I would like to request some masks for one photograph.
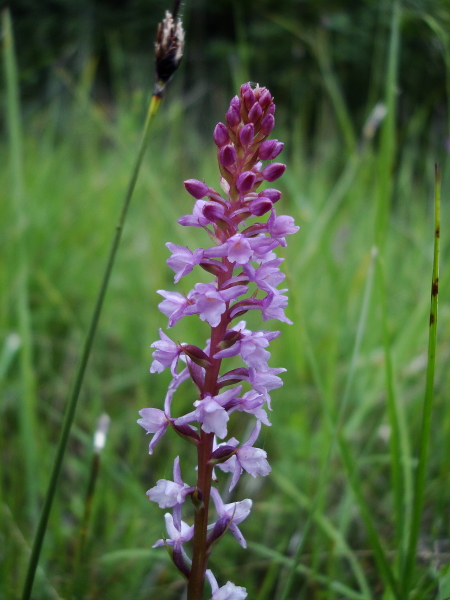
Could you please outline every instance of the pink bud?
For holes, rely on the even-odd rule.
[[[233,97],[230,103],[230,107],[232,107],[236,108],[239,113],[240,109],[240,100],[238,96],[237,95]]]
[[[248,123],[241,129],[239,133],[239,137],[240,141],[243,146],[248,146],[252,142],[254,135],[254,127],[253,123]]]
[[[272,114],[266,114],[266,116],[262,119],[261,124],[260,131],[262,135],[267,136],[270,134],[273,129],[275,124],[275,120]]]
[[[239,110],[232,106],[230,106],[230,107],[226,114],[226,120],[228,124],[231,128],[235,128],[240,122],[240,114]]]
[[[223,218],[225,211],[223,207],[217,203],[213,202],[207,202],[203,207],[202,211],[205,218],[212,222],[217,222],[218,220]]]
[[[252,107],[249,111],[248,116],[250,122],[255,123],[261,117],[262,113],[262,109],[259,103],[255,102]]]
[[[227,144],[230,140],[226,126],[222,123],[218,123],[215,128],[213,135],[214,141],[219,148],[220,148]]]
[[[234,164],[237,160],[236,150],[235,150],[234,146],[227,145],[220,149],[219,156],[219,160],[223,167],[228,167]]]
[[[189,578],[190,574],[190,569],[186,562],[182,552],[181,546],[175,544],[172,553],[172,559],[174,564],[177,568],[184,576],[185,578]]]
[[[240,91],[240,95],[243,97],[245,93],[249,90],[252,91],[251,85],[249,82],[245,82],[247,83],[241,85]]]
[[[227,330],[221,342],[219,342],[218,346],[220,350],[227,349],[234,345],[238,340],[242,339],[241,331]]]
[[[201,199],[206,196],[207,196],[209,191],[209,187],[204,183],[198,180],[194,179],[190,179],[183,182],[186,190],[196,199]]]
[[[210,273],[216,277],[223,276],[224,274],[224,270],[222,266],[221,265],[223,264],[216,261],[212,261],[208,263],[207,262],[203,262],[199,263],[199,266],[205,270],[206,272]],[[223,222],[225,226],[227,224]],[[226,270],[225,268],[225,272],[226,274]]]
[[[253,106],[256,101],[255,95],[254,95],[253,91],[249,84],[249,86],[242,95],[245,105],[248,111]]]
[[[276,106],[273,102],[267,107],[266,111],[266,115],[274,115],[276,110]]]
[[[271,163],[264,168],[261,172],[261,174],[265,180],[271,182],[277,179],[282,176],[286,168],[286,165],[279,163]]]
[[[280,191],[272,188],[268,188],[259,194],[260,197],[265,197],[271,200],[272,203],[276,203],[281,197],[282,195]]]
[[[256,175],[250,171],[246,171],[241,174],[238,178],[236,185],[237,189],[243,194],[248,193],[252,189],[255,184],[256,179]]]
[[[211,454],[211,459],[216,463],[223,462],[228,459],[235,454],[237,450],[234,446],[228,445],[220,446]]]
[[[272,160],[276,158],[281,152],[283,150],[284,144],[275,139],[271,140],[267,140],[262,143],[259,149],[259,158],[262,160]]]
[[[172,419],[170,423],[173,430],[184,439],[192,444],[196,445],[200,442],[200,438],[196,431],[188,424],[180,425],[176,425]]]
[[[215,523],[210,534],[208,535],[206,543],[209,549],[217,540],[221,538],[226,531],[229,526],[231,521],[231,517],[224,515],[219,518]],[[232,592],[232,597],[227,592],[227,598],[235,598],[239,597]],[[215,464],[217,461],[211,461],[210,464]],[[240,595],[238,596],[241,598],[244,596]],[[225,595],[220,597],[225,598]]]
[[[249,209],[253,215],[257,216],[261,216],[267,212],[272,209],[273,205],[270,199],[266,197],[262,196],[263,197],[258,197],[251,201],[249,205]]]
[[[204,368],[208,368],[212,365],[211,361],[207,355],[198,347],[193,345],[187,344],[182,344],[182,348],[185,354],[195,363],[200,366]]]
[[[272,99],[270,92],[265,88],[261,88],[261,93],[258,100],[259,103],[263,109],[267,107],[270,103]]]
[[[259,175],[261,171],[262,167],[262,162],[260,161],[258,161],[252,168],[251,170],[257,175]]]

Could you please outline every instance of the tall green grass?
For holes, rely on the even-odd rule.
[[[10,185],[11,201],[14,211],[14,221],[9,224],[13,233],[11,243],[16,261],[14,285],[16,289],[16,301],[14,307],[20,344],[20,383],[21,387],[19,412],[21,443],[25,458],[24,465],[24,483],[26,490],[26,502],[28,519],[34,526],[38,513],[37,489],[39,473],[37,468],[36,439],[38,437],[36,419],[36,377],[33,366],[33,349],[29,293],[29,260],[26,240],[29,226],[27,202],[23,171],[23,137],[20,110],[17,68],[15,58],[13,32],[9,12],[5,10],[2,14],[2,29],[4,40],[3,58],[6,86],[6,119],[8,134],[9,161],[11,181]]]
[[[286,366],[285,386],[274,393],[272,424],[262,441],[271,459],[273,474],[263,480],[243,479],[235,498],[253,497],[255,510],[243,526],[250,548],[245,552],[227,537],[211,560],[216,575],[247,587],[251,599],[434,599],[445,587],[445,557],[432,554],[449,536],[448,495],[450,420],[447,404],[450,315],[448,273],[440,279],[440,320],[437,331],[434,391],[428,374],[427,400],[424,408],[434,232],[434,150],[419,148],[412,126],[399,144],[393,91],[399,48],[397,11],[394,5],[386,86],[388,116],[381,132],[361,143],[344,103],[331,63],[321,54],[326,99],[312,141],[300,115],[290,115],[291,131],[276,130],[276,138],[290,140],[281,211],[294,215],[301,229],[284,251],[293,326],[281,324],[282,336],[273,343],[271,366]],[[85,81],[73,82],[74,100],[61,104],[58,98],[20,125],[16,100],[9,100],[10,136],[0,142],[2,165],[10,155],[22,157],[20,169],[0,170],[0,279],[3,288],[0,316],[3,345],[1,357],[1,511],[0,598],[19,597],[34,532],[30,506],[42,502],[63,420],[63,413],[121,199],[133,161],[129,148],[136,147],[145,106],[143,95],[117,105],[114,121],[83,92]],[[150,548],[162,533],[162,512],[145,498],[145,490],[171,473],[173,457],[180,453],[183,473],[189,473],[194,459],[169,431],[154,456],[147,456],[147,440],[135,423],[140,407],[162,405],[168,377],[148,374],[152,343],[167,320],[157,311],[157,289],[174,289],[164,242],[171,241],[193,247],[202,243],[202,232],[177,226],[176,219],[193,208],[181,182],[190,176],[218,184],[214,145],[199,138],[188,122],[192,109],[173,95],[154,128],[155,141],[145,160],[92,354],[36,578],[33,598],[180,599],[184,587],[163,551]],[[91,439],[101,413],[111,416],[111,429],[102,458],[82,557],[77,551],[92,463]],[[202,345],[205,333],[193,318],[178,323],[175,337]],[[193,398],[188,387],[173,406],[185,412]],[[30,372],[36,384],[33,403],[24,394]],[[449,253],[445,225],[442,229],[442,263]],[[419,130],[427,118],[419,106],[414,130]],[[18,227],[19,205],[27,220],[26,232]],[[18,332],[26,357],[11,341]],[[318,40],[317,52],[326,52],[325,40]],[[226,105],[217,107],[217,120],[222,120]],[[197,277],[193,274],[185,283],[186,292]],[[24,263],[28,274],[25,280],[19,276]],[[418,155],[425,167],[417,174]],[[27,205],[18,204],[18,188]]]

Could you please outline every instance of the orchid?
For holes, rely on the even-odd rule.
[[[156,349],[153,353],[154,360],[149,371],[152,373],[156,372],[160,373],[166,368],[170,366],[172,375],[176,377],[176,368],[180,354],[182,350],[181,347],[176,344],[160,329],[159,330],[161,340],[155,342],[150,346],[156,348]]]
[[[174,481],[162,480],[157,481],[157,486],[148,490],[147,495],[150,500],[157,503],[160,508],[168,508],[176,506],[177,504],[181,505],[184,501],[187,494],[194,490],[182,481],[179,461],[179,457],[177,457],[174,462],[174,467],[173,471]]]
[[[211,496],[214,502],[216,510],[220,518],[215,524],[209,526],[209,529],[213,529],[213,534],[217,524],[222,522],[226,529],[229,529],[232,534],[243,548],[246,548],[247,544],[242,534],[237,526],[239,524],[249,515],[252,505],[252,501],[248,499],[238,502],[224,504],[218,491],[216,488],[211,488]]]
[[[159,440],[164,434],[168,425],[168,420],[166,414],[162,411],[158,409],[149,408],[145,408],[138,412],[143,418],[136,421],[149,433],[153,433],[155,434],[149,446],[149,454],[152,454],[154,448]]]
[[[163,298],[158,307],[168,319],[168,328],[174,327],[181,319],[195,317],[210,327],[204,349],[188,343],[175,342],[160,329],[160,339],[152,344],[153,351],[152,373],[160,373],[169,367],[172,377],[162,409],[142,408],[138,423],[153,436],[149,448],[150,455],[168,427],[197,448],[197,481],[191,485],[182,481],[179,457],[174,460],[173,480],[159,479],[146,495],[162,508],[172,508],[165,516],[168,538],[160,538],[153,547],[166,546],[174,564],[187,580],[187,600],[202,598],[205,576],[211,585],[212,600],[243,600],[247,595],[246,589],[229,582],[220,587],[207,565],[213,547],[228,530],[245,549],[246,541],[238,526],[249,516],[253,502],[249,499],[224,504],[218,487],[212,487],[212,480],[217,481],[215,467],[232,474],[230,491],[235,488],[244,472],[254,477],[268,475],[271,470],[265,450],[254,446],[262,427],[271,425],[266,410],[271,410],[271,391],[283,386],[279,375],[286,369],[269,367],[269,344],[280,335],[280,331],[250,330],[240,318],[248,311],[260,311],[263,320],[275,319],[287,323],[292,323],[285,313],[288,300],[287,289],[278,289],[286,277],[279,268],[284,259],[276,257],[275,249],[287,245],[286,238],[300,229],[289,215],[277,215],[274,207],[283,195],[275,188],[257,189],[265,182],[271,183],[283,176],[286,166],[274,161],[283,150],[283,143],[268,137],[273,129],[275,108],[271,94],[266,88],[246,83],[231,101],[224,122],[217,125],[213,134],[219,164],[221,193],[203,181],[191,179],[184,182],[185,189],[195,200],[191,214],[184,215],[177,221],[181,226],[203,228],[208,236],[204,247],[192,248],[166,242],[171,254],[166,263],[175,272],[174,283],[199,267],[211,275],[212,281],[199,283],[185,293],[168,290],[157,290]],[[171,416],[172,406],[181,383],[190,377],[197,390],[192,409],[185,414]],[[255,424],[247,441],[242,444],[234,437],[218,444],[215,439],[224,440],[236,419],[252,419]],[[180,518],[188,498],[192,499],[194,510],[193,524],[189,525]],[[231,357],[241,359],[242,367],[222,368]],[[211,498],[219,518],[209,525]],[[180,359],[184,363],[182,370],[178,368]]]
[[[177,547],[181,547],[182,544],[192,539],[194,531],[194,527],[188,525],[183,521],[177,526],[173,517],[170,513],[166,513],[165,516],[166,528],[170,538],[168,539],[162,538],[153,544],[153,548],[167,544]]]
[[[174,292],[160,290],[156,291],[165,298],[158,306],[161,312],[169,318],[168,327],[172,327],[184,316],[186,308],[189,306],[192,301],[192,292],[187,296]]]
[[[256,425],[246,443],[236,450],[230,460],[225,462],[220,466],[223,470],[234,471],[229,490],[230,491],[235,487],[243,471],[244,470],[254,477],[260,475],[265,476],[272,470],[266,458],[268,454],[263,450],[258,448],[254,448],[253,445],[259,435],[261,428],[261,422],[257,420]]]
[[[236,586],[231,582],[229,580],[225,585],[219,588],[219,587],[215,578],[211,571],[212,570],[206,570],[206,576],[211,586],[213,594],[212,598],[209,600],[243,600],[247,597],[247,593],[244,587]]]

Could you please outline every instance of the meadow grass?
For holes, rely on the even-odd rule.
[[[285,212],[294,216],[301,229],[283,252],[294,326],[280,325],[282,336],[273,343],[271,365],[287,367],[284,388],[273,393],[272,427],[261,438],[274,470],[267,479],[242,478],[236,498],[252,495],[255,510],[242,527],[251,549],[245,552],[227,537],[211,560],[214,572],[247,588],[250,599],[435,599],[440,580],[445,581],[445,543],[449,534],[448,493],[450,422],[445,391],[448,387],[449,280],[445,268],[441,279],[435,391],[431,415],[423,511],[414,508],[414,489],[425,388],[433,249],[433,183],[435,158],[432,149],[419,148],[413,131],[406,132],[400,148],[395,152],[396,124],[389,120],[379,136],[353,145],[326,101],[311,141],[300,115],[288,115],[293,126],[288,133],[277,127],[276,137],[289,140],[285,160],[289,167],[281,185]],[[33,598],[182,599],[183,585],[163,550],[150,547],[162,534],[161,513],[144,495],[157,479],[170,476],[173,457],[180,453],[182,472],[190,470],[195,459],[175,436],[165,435],[153,457],[147,455],[148,440],[135,422],[141,407],[162,406],[168,375],[150,375],[151,344],[167,320],[157,311],[157,289],[173,289],[173,274],[166,265],[166,240],[196,248],[203,232],[177,226],[176,218],[191,211],[192,201],[183,188],[183,179],[198,178],[217,185],[217,169],[213,141],[204,142],[189,125],[189,110],[174,94],[157,122],[130,210],[79,404],[36,579]],[[26,120],[23,126],[20,185],[13,169],[0,172],[0,279],[3,292],[0,308],[1,354],[1,513],[3,549],[0,562],[0,598],[19,597],[36,523],[36,510],[45,492],[67,401],[118,212],[132,165],[146,101],[138,94],[130,105],[117,105],[113,121],[78,88],[72,103],[57,100]],[[82,561],[76,559],[92,460],[92,439],[98,418],[105,411],[112,420],[102,457]],[[202,345],[205,335],[194,319],[185,319],[176,326],[176,339]],[[194,393],[189,389],[177,400],[180,414],[187,411]],[[417,530],[419,555],[409,553],[411,522]],[[13,148],[3,139],[0,144],[1,164],[7,164]],[[444,226],[442,234],[442,263],[449,253]],[[387,100],[396,76],[392,65]],[[217,107],[216,121],[222,118],[226,105]],[[186,292],[198,274],[186,278]],[[33,402],[27,402],[26,389],[33,390]],[[16,209],[20,191],[22,217]],[[395,61],[395,38],[390,57]]]

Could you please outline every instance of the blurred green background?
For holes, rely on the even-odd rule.
[[[254,511],[241,527],[250,545],[244,552],[230,535],[213,552],[211,565],[221,584],[229,579],[248,588],[249,599],[368,600],[395,598],[377,558],[376,539],[368,530],[363,511],[370,512],[386,561],[399,578],[408,538],[425,382],[433,237],[434,164],[440,162],[443,180],[442,268],[436,380],[429,464],[415,573],[404,598],[443,600],[448,595],[450,414],[448,410],[450,315],[446,202],[449,180],[450,8],[447,1],[375,2],[224,1],[193,0],[181,6],[186,33],[186,55],[164,99],[135,193],[85,381],[34,588],[33,598],[183,599],[183,584],[163,549],[150,549],[163,532],[163,512],[144,496],[160,477],[170,478],[174,456],[180,454],[184,479],[193,482],[194,451],[168,432],[150,458],[147,453],[148,439],[136,422],[141,407],[162,407],[168,375],[150,375],[151,344],[167,320],[157,311],[157,289],[191,289],[198,272],[174,287],[165,241],[196,247],[208,243],[201,231],[179,227],[176,218],[191,211],[192,199],[183,188],[183,179],[198,178],[219,186],[212,132],[242,82],[249,80],[267,86],[275,97],[277,122],[273,136],[285,142],[287,172],[279,184],[284,196],[277,211],[293,215],[301,229],[283,250],[293,326],[268,323],[283,333],[272,345],[271,366],[287,368],[284,387],[273,393],[272,425],[257,441],[267,452],[274,472],[263,480],[243,477],[232,499],[253,498]],[[21,117],[18,129],[8,106],[6,65],[2,74],[0,104],[0,387],[1,478],[0,599],[19,598],[33,535],[60,431],[63,412],[138,143],[153,80],[153,42],[157,23],[171,7],[156,0],[113,2],[16,0],[11,6],[21,98],[11,100]],[[78,553],[97,419],[105,411],[112,421],[101,463],[82,557]],[[175,326],[173,338],[202,345],[208,331],[192,316]],[[194,398],[187,386],[174,405],[174,413],[186,412]],[[235,421],[231,435],[244,437],[252,420]],[[289,592],[285,586],[299,542],[298,564]],[[252,314],[249,325],[261,327]]]

